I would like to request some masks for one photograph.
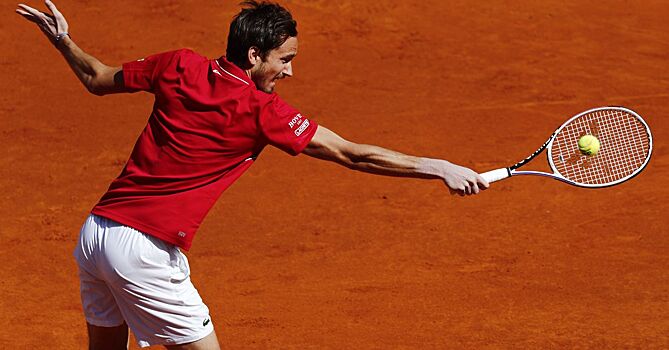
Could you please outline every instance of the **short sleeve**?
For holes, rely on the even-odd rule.
[[[178,51],[173,51],[152,55],[145,58],[130,62],[124,63],[122,67],[125,86],[128,89],[132,91],[144,91],[153,92],[156,79],[163,70]]]
[[[279,96],[274,93],[268,102],[261,110],[259,119],[262,132],[270,144],[292,155],[297,155],[303,151],[311,140],[316,132],[317,126],[316,122],[308,119],[302,115],[299,111],[283,101]]]

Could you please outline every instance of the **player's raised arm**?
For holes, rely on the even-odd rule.
[[[317,158],[335,162],[355,170],[382,175],[421,178],[441,178],[452,191],[461,195],[477,194],[480,190],[488,188],[488,183],[473,170],[453,164],[445,160],[417,157],[408,155],[371,145],[359,144],[348,141],[323,126],[319,126],[314,136],[302,153]]]
[[[86,53],[77,46],[71,38],[68,32],[69,28],[67,21],[62,14],[50,0],[46,0],[45,3],[51,13],[42,12],[24,4],[19,4],[16,12],[25,18],[37,24],[39,28],[54,46],[59,50],[79,79],[90,92],[97,95],[101,95],[126,91],[123,80],[123,75],[121,71],[121,67],[111,67],[104,64],[94,57]]]

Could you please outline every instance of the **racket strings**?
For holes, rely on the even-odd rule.
[[[633,115],[623,110],[612,109],[595,111],[578,117],[563,128],[555,138],[551,148],[551,159],[556,171],[569,180],[584,184],[605,184],[617,181],[632,175],[646,163],[651,151],[651,138],[644,123]],[[595,135],[600,142],[600,150],[595,156],[587,156],[580,153],[578,146],[578,140],[585,134]]]

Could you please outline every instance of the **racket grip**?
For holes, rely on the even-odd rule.
[[[489,183],[495,182],[506,178],[510,177],[510,171],[506,168],[502,168],[498,169],[479,174],[482,177]]]

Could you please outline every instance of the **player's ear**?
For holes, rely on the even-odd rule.
[[[247,55],[247,59],[250,65],[253,66],[261,62],[261,59],[259,47],[251,46],[248,51]]]

